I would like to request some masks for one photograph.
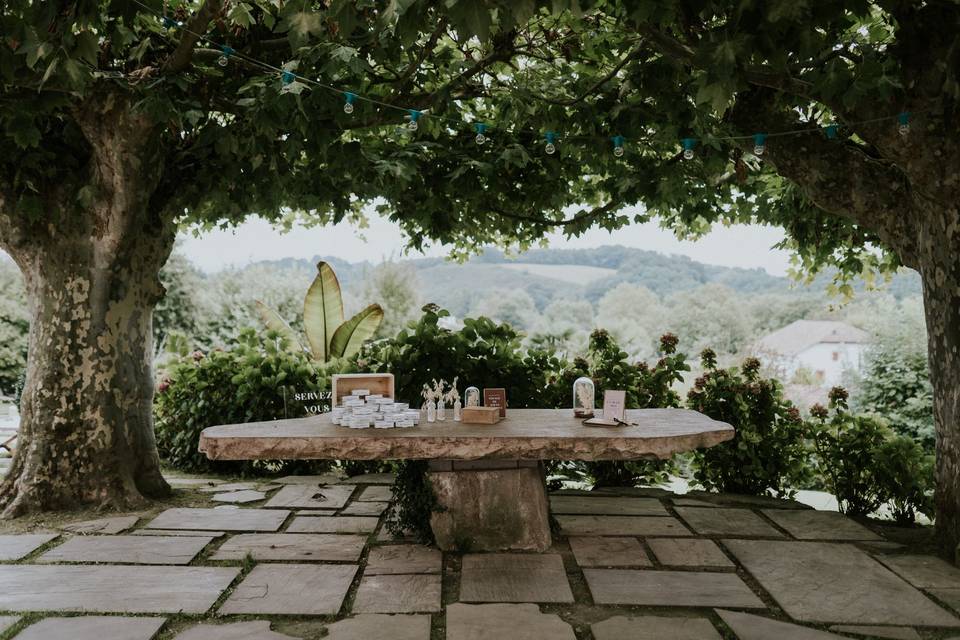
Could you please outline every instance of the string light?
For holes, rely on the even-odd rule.
[[[475,140],[477,144],[482,146],[487,140],[485,133],[487,125],[483,123],[476,123],[474,127],[476,132]]]
[[[613,150],[614,156],[618,157],[622,157],[625,152],[624,143],[625,145],[625,138],[621,135],[617,135],[612,137],[613,144],[614,146]]]
[[[554,154],[556,150],[555,141],[555,132],[551,131],[547,131],[545,134],[546,143],[545,148],[545,152],[549,155]]]
[[[408,110],[409,120],[407,126],[410,131],[417,131],[419,126],[418,124],[418,120],[421,114],[421,112],[417,110],[410,109]]]
[[[758,156],[762,156],[765,151],[765,141],[768,135],[764,133],[757,133],[753,135],[754,146],[753,151],[754,155]]]
[[[908,112],[903,112],[897,115],[898,123],[898,131],[901,136],[907,136],[910,131],[910,120],[911,114]]]
[[[354,102],[357,97],[356,94],[349,92],[344,93],[345,102],[343,108],[344,113],[348,115],[354,113]]]
[[[222,55],[218,58],[218,62],[219,66],[224,67],[228,66],[229,62],[229,58],[235,53],[234,49],[224,44],[221,48]]]
[[[283,84],[288,85],[298,80],[310,85],[341,94],[345,97],[344,112],[348,114],[353,113],[355,101],[362,100],[386,109],[406,111],[408,119],[407,128],[412,131],[417,131],[420,111],[406,108],[370,97],[354,94],[309,78],[297,76],[294,72],[281,69],[271,64],[236,51],[230,47],[216,42],[204,34],[191,31],[184,26],[184,22],[167,16],[138,0],[132,1],[159,19],[164,27],[171,30],[178,28],[211,45],[220,49],[222,54],[217,61],[220,66],[227,66],[231,57],[235,55],[250,64],[273,73],[280,73]],[[897,120],[899,134],[906,137],[910,131],[912,114],[906,111],[895,115],[874,118],[866,120],[846,122],[847,126]],[[771,133],[770,136],[789,136],[821,131],[830,139],[837,139],[839,125],[831,124],[826,126],[815,126]],[[737,142],[753,139],[755,155],[763,155],[767,133],[748,136],[719,136],[705,138],[701,140]],[[697,138],[681,138],[684,159],[692,159],[695,155],[694,150],[698,142]],[[556,132],[548,130],[545,134],[546,141],[545,150],[550,156],[556,152]],[[613,137],[615,156],[622,157],[625,151],[626,138],[618,135]],[[488,139],[485,134],[488,125],[476,122],[473,127],[477,133],[476,142],[483,145]],[[455,125],[464,125],[463,120],[440,116],[430,116]],[[586,139],[596,139],[596,136],[567,136],[569,140]],[[507,132],[514,132],[512,128],[507,128]]]

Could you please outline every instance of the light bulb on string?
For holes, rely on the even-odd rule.
[[[693,138],[684,138],[681,140],[683,148],[683,158],[687,160],[693,159],[695,154],[694,149],[696,145],[696,140]]]
[[[556,151],[555,138],[555,132],[551,131],[547,131],[545,134],[546,143],[545,148],[545,152],[549,155],[553,155]]]
[[[289,71],[283,71],[281,75],[281,79],[284,85],[288,85],[294,82],[296,78],[296,76],[293,72]]]
[[[343,106],[343,110],[345,114],[352,114],[354,111],[354,102],[357,96],[353,93],[349,92],[345,92],[344,95],[345,102]]]
[[[411,131],[418,131],[418,120],[421,114],[420,111],[411,109],[408,113],[409,113],[409,121],[407,124],[407,128]]]
[[[762,156],[764,154],[766,146],[765,145],[765,141],[768,135],[764,133],[757,133],[753,135],[754,146],[753,151],[754,155],[758,156]]]
[[[898,133],[902,136],[907,136],[910,131],[910,118],[911,114],[908,112],[903,112],[898,115]]]
[[[625,146],[624,148],[625,138],[620,135],[616,135],[611,138],[614,146],[613,151],[614,155],[619,158],[623,156],[625,152]]]
[[[235,50],[228,46],[224,44],[221,48],[222,55],[218,58],[218,62],[219,66],[224,67],[228,66],[229,62],[229,58],[235,53]]]
[[[487,125],[483,123],[476,123],[474,126],[476,133],[475,140],[477,144],[482,146],[486,143],[487,139],[485,132],[487,128]]]

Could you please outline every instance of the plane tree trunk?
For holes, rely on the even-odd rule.
[[[0,238],[24,274],[31,324],[26,382],[21,401],[21,426],[14,459],[0,491],[0,506],[7,518],[33,511],[69,508],[90,503],[106,508],[128,508],[143,503],[144,496],[159,497],[170,491],[160,472],[153,430],[152,309],[164,293],[157,274],[171,252],[176,226],[156,212],[155,192],[160,173],[154,127],[122,100],[109,95],[88,102],[75,118],[90,147],[81,190],[75,185],[51,185],[43,200],[48,210],[43,222],[31,223],[12,211],[0,198],[0,221],[9,225]]]

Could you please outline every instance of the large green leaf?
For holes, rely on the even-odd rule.
[[[304,304],[304,329],[314,358],[321,361],[329,361],[331,340],[335,330],[344,322],[344,315],[340,285],[332,267],[327,263],[322,261],[317,264],[318,272],[305,297]]]
[[[373,337],[382,322],[384,315],[383,309],[377,304],[371,304],[338,327],[334,333],[330,345],[330,354],[334,357],[349,357],[357,353],[365,341]]]
[[[287,350],[297,352],[304,350],[295,331],[280,317],[278,313],[271,309],[258,299],[255,303],[255,309],[261,321],[267,329],[276,332],[286,339]]]

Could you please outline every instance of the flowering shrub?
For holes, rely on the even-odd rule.
[[[705,374],[697,379],[687,398],[689,408],[702,412],[714,419],[731,424],[737,432],[732,440],[694,454],[695,479],[709,490],[765,496],[770,492],[778,496],[789,496],[810,477],[809,457],[804,440],[805,427],[799,412],[783,395],[780,383],[773,379],[761,379],[759,375],[760,363],[756,358],[747,358],[739,368],[717,369],[715,352],[707,349],[700,355]]]

